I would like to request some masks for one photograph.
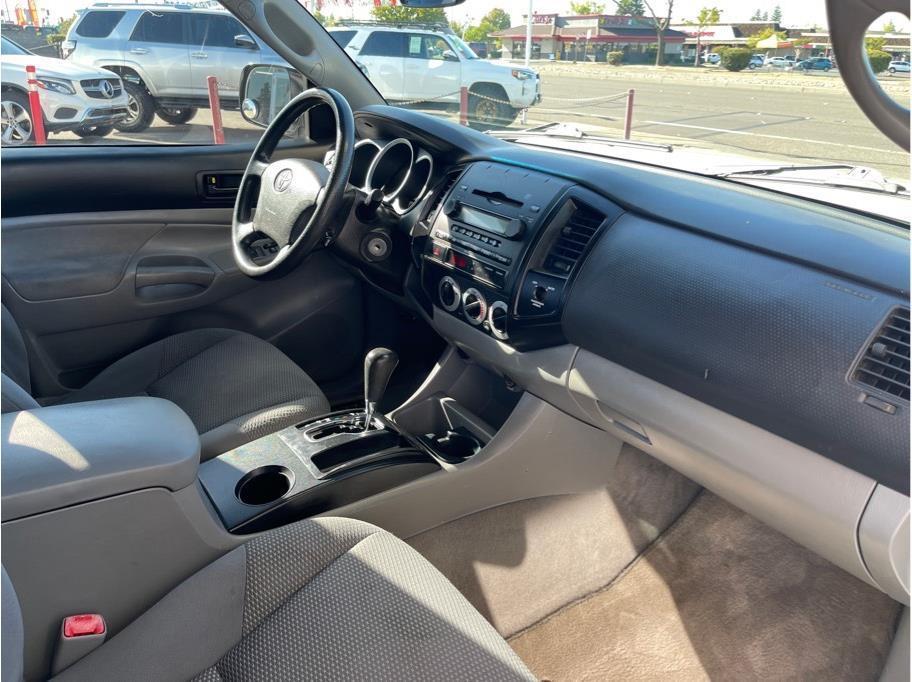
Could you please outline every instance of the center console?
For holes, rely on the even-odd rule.
[[[419,253],[421,285],[426,301],[483,332],[522,350],[558,344],[562,339],[559,324],[562,307],[578,265],[601,230],[621,214],[620,207],[568,181],[533,170],[489,162],[477,162],[449,176],[423,222],[424,229],[415,241]]]
[[[365,398],[364,409],[341,411],[282,429],[200,464],[198,480],[226,529],[238,535],[267,530],[355,502],[440,470],[443,465],[462,462],[477,453],[493,434],[490,428],[447,397],[433,396],[403,411],[395,422],[375,412],[399,359],[393,351],[378,347],[366,355],[364,373]]]

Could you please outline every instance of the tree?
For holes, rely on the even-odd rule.
[[[749,65],[751,54],[750,50],[743,48],[729,48],[721,56],[721,63],[722,67],[730,71],[741,71]]]
[[[883,51],[884,46],[886,42],[884,38],[880,37],[866,37],[865,40],[865,48],[868,53],[879,51]]]
[[[698,27],[697,33],[696,52],[694,65],[698,67],[700,63],[701,43],[701,36],[702,30],[705,26],[718,23],[720,21],[721,11],[716,7],[704,7],[699,11],[696,22]]]
[[[510,15],[503,10],[498,8],[494,8],[487,13],[476,26],[471,26],[465,30],[464,38],[470,42],[488,42],[490,38],[491,33],[509,28],[511,25]],[[457,32],[463,31],[461,26]]]
[[[780,40],[786,40],[787,32],[783,31],[775,32],[770,26],[761,31],[747,37],[746,42],[747,46],[752,50],[756,49],[757,43],[770,37],[776,34]]]
[[[770,16],[770,20],[777,23],[780,23],[782,18],[782,13],[780,5],[776,5],[773,10]]]
[[[482,19],[481,23],[489,25],[495,31],[507,29],[511,27],[511,19],[509,14],[501,8],[494,8],[487,13]]]
[[[762,18],[762,14],[760,9],[756,9],[749,19],[752,21],[760,21]]]
[[[408,7],[400,5],[383,5],[372,8],[371,13],[375,20],[392,23],[436,23],[447,24],[447,18],[442,8],[433,8],[429,9]]]
[[[666,0],[666,4],[665,11],[662,16],[657,13],[648,0],[643,1],[652,18],[657,36],[656,66],[660,66],[664,65],[664,42],[665,32],[670,25],[673,9],[674,0]]]
[[[876,74],[886,71],[893,57],[889,53],[879,50],[868,50],[867,55],[869,64],[873,72]]]
[[[72,16],[66,19],[62,19],[58,24],[55,32],[47,36],[47,42],[52,45],[63,42],[65,40],[71,26],[77,18],[77,14],[73,14]]]
[[[571,1],[570,5],[572,13],[576,15],[590,15],[603,14],[604,12],[605,5],[594,2],[591,0],[581,0],[577,2]]]
[[[882,30],[886,33],[895,33],[896,29],[895,22],[889,21],[883,24]]]
[[[767,21],[769,20],[769,16],[768,12],[764,11],[761,16],[761,20],[763,21]]]
[[[643,16],[646,12],[646,10],[642,0],[615,0],[615,11],[618,16]]]

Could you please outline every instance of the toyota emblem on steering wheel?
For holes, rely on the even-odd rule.
[[[284,192],[290,185],[292,180],[293,174],[292,170],[288,169],[284,169],[277,174],[274,183],[274,187],[277,192]]]

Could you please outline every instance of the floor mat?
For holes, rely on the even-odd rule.
[[[645,453],[625,445],[610,473],[610,483],[604,488],[583,494],[546,497],[508,504],[464,517],[407,540],[434,564],[505,637],[530,626],[566,604],[593,592],[611,581],[680,516],[701,489],[696,484]]]
[[[512,638],[511,645],[537,676],[549,680],[630,680],[765,679],[876,680],[885,660],[900,608],[896,602],[710,493],[704,491],[683,516],[624,573],[604,589],[561,610]]]

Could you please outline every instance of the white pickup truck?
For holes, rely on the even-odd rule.
[[[461,87],[468,88],[468,116],[470,124],[476,127],[506,126],[513,122],[520,111],[536,104],[541,100],[540,76],[533,69],[481,60],[464,41],[446,26],[436,26],[353,23],[328,29],[339,44],[346,49],[379,91],[391,103],[409,103],[419,106],[459,108]]]

